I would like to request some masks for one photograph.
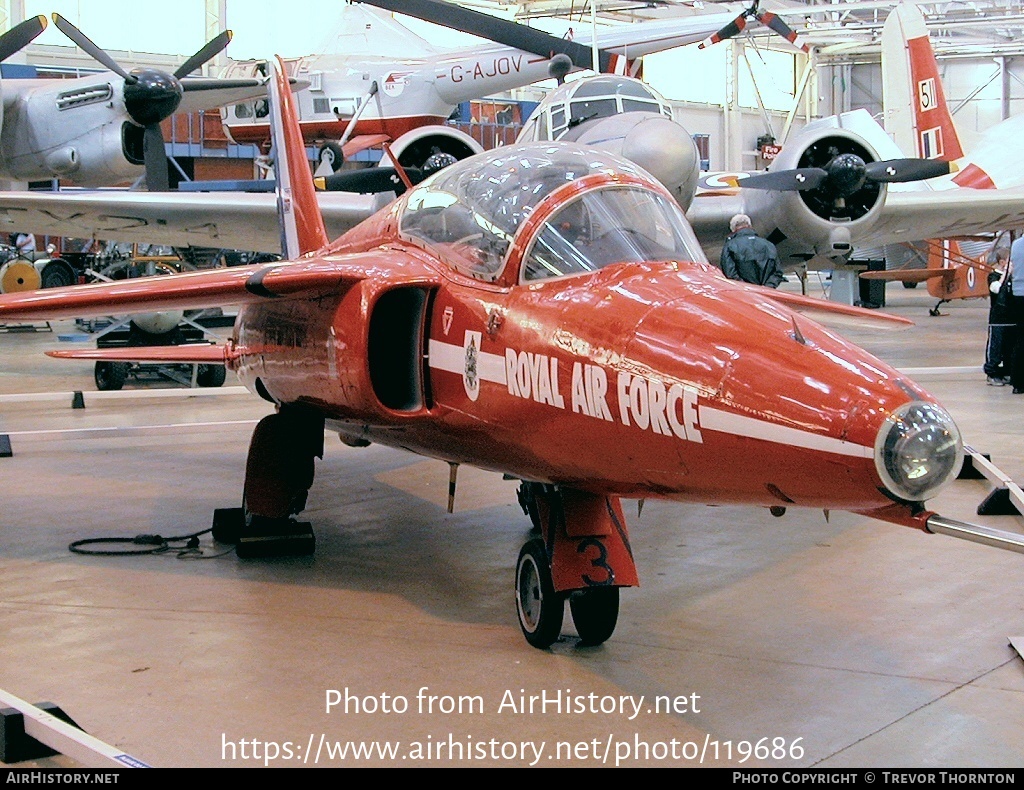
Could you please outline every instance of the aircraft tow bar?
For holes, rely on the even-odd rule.
[[[998,548],[1024,553],[1024,535],[1005,531],[961,521],[936,514],[928,518],[926,522],[926,527],[929,532],[946,535]]]

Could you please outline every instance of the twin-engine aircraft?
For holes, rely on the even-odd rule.
[[[693,502],[749,504],[782,513],[788,507],[843,509],[926,531],[941,531],[1024,551],[1021,537],[958,523],[927,510],[924,503],[958,473],[964,455],[959,431],[947,412],[915,382],[801,314],[899,325],[901,319],[728,280],[706,260],[681,209],[662,185],[627,160],[571,142],[517,144],[466,159],[442,170],[332,243],[323,225],[283,66],[272,76],[271,93],[285,262],[0,296],[0,320],[34,319],[241,304],[232,337],[225,346],[56,352],[58,356],[112,360],[225,362],[253,392],[279,407],[255,429],[246,466],[239,548],[303,531],[291,518],[303,509],[327,428],[357,448],[373,442],[504,473],[522,481],[518,497],[540,535],[523,546],[514,576],[520,629],[530,644],[545,649],[560,637],[566,597],[583,644],[604,643],[616,628],[620,589],[639,583],[621,499],[657,497]]]
[[[177,112],[194,112],[266,94],[262,79],[222,80],[188,76],[222,51],[232,39],[229,30],[214,38],[171,74],[152,68],[125,70],[68,21],[58,14],[52,15],[57,27],[109,71],[72,79],[7,80],[3,86],[2,128],[0,132],[0,178],[17,181],[60,180],[79,186],[112,186],[132,181],[144,173],[149,190],[168,189],[167,164],[160,122]],[[28,45],[48,25],[45,16],[36,16],[0,36],[0,61]]]

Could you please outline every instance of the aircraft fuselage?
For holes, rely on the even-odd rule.
[[[232,351],[235,368],[248,387],[280,402],[313,404],[348,441],[370,441],[577,489],[631,497],[658,496],[682,500],[827,507],[869,512],[890,505],[875,466],[875,442],[888,416],[910,400],[933,400],[892,368],[813,323],[724,278],[707,264],[675,262],[612,266],[592,275],[511,288],[479,282],[430,264],[419,250],[390,248],[385,255],[391,267],[410,271],[410,286],[385,290],[365,282],[327,300],[277,300],[245,308],[239,316]],[[384,260],[385,253],[374,251],[363,255]]]

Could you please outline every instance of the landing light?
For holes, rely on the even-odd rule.
[[[963,459],[963,447],[959,432],[951,417],[937,404],[915,401],[903,405],[889,416],[879,431],[875,444],[875,462],[879,475],[889,491],[902,499],[910,501],[923,501],[933,496],[958,473]]]

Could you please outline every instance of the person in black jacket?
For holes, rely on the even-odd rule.
[[[730,221],[731,234],[727,239],[721,253],[720,260],[721,269],[727,278],[775,288],[785,280],[779,264],[776,247],[772,243],[761,237],[753,230],[750,218],[744,214],[737,214]]]
[[[996,253],[996,261],[993,269],[988,275],[990,298],[989,327],[984,370],[989,385],[1000,386],[1010,383],[1010,370],[1016,330],[1012,313],[1010,309],[1010,290],[1012,286],[1007,280],[1009,256],[1009,248],[1000,248]]]

